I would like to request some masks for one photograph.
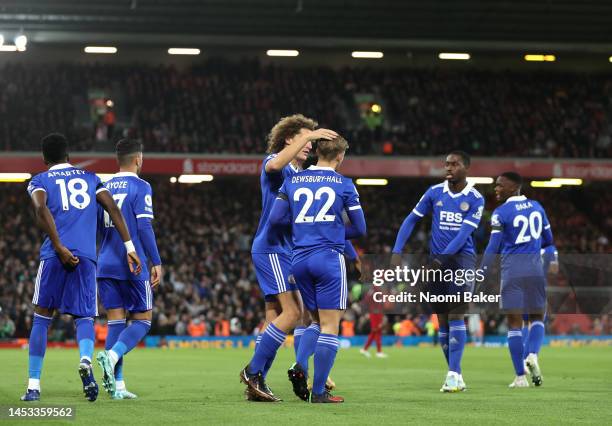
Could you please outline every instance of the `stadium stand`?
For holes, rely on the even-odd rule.
[[[326,68],[322,67],[297,68],[260,63],[250,59],[234,62],[217,58],[181,69],[172,66],[79,64],[54,64],[28,65],[7,63],[0,68],[0,147],[6,151],[36,150],[41,136],[53,128],[68,135],[75,150],[107,150],[117,138],[128,135],[142,139],[150,152],[259,153],[267,132],[280,116],[300,112],[316,118],[323,125],[339,131],[351,142],[351,155],[438,155],[451,148],[461,148],[475,155],[505,155],[543,157],[610,157],[612,153],[611,125],[612,107],[610,100],[612,81],[608,74],[576,73],[417,69]],[[96,96],[113,101],[110,111],[96,112],[91,101]],[[371,104],[381,105],[381,113],[371,113]]]

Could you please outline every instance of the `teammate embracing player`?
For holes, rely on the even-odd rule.
[[[120,264],[128,273],[139,274],[141,270],[140,261],[120,210],[98,176],[91,172],[75,167],[69,163],[67,138],[60,134],[50,134],[42,139],[42,153],[49,170],[33,177],[28,186],[28,192],[32,198],[37,224],[46,235],[40,250],[40,261],[32,303],[36,307],[29,342],[29,379],[26,394],[21,397],[22,401],[35,401],[40,399],[40,379],[46,348],[48,331],[55,310],[75,317],[76,333],[80,355],[79,372],[85,396],[89,401],[96,401],[99,387],[95,382],[91,363],[94,349],[94,330],[93,317],[97,316],[96,263],[96,239],[98,204],[105,210],[116,225],[118,241],[121,249]]]
[[[344,254],[345,240],[365,235],[366,225],[358,194],[352,181],[336,172],[343,160],[348,143],[339,135],[331,140],[320,140],[317,144],[318,163],[301,173],[286,178],[272,209],[269,220],[272,225],[281,225],[287,221],[291,223],[294,246],[291,268],[304,303],[315,323],[320,324],[320,332],[314,350],[314,380],[309,402],[316,403],[341,403],[345,399],[330,394],[324,386],[334,363],[339,344],[338,336],[340,319],[347,306],[348,290]],[[309,353],[300,344],[297,360],[300,369],[307,372]],[[348,214],[350,224],[344,226],[343,211]],[[302,389],[307,387],[307,373],[303,378]]]
[[[478,228],[484,207],[484,198],[467,180],[467,175],[470,165],[470,158],[467,153],[460,151],[452,151],[447,156],[445,161],[446,181],[430,187],[421,198],[416,206],[403,222],[397,236],[393,251],[394,263],[398,265],[401,261],[400,255],[417,222],[426,215],[432,214],[432,224],[430,246],[430,261],[433,268],[474,270],[476,266],[476,253],[471,233]],[[458,392],[467,389],[461,371],[461,361],[467,337],[464,319],[467,307],[466,303],[436,303],[431,306],[439,318],[439,338],[448,366],[448,373],[444,384],[440,390],[444,392]],[[428,283],[428,290],[441,295],[453,295],[472,291],[473,284],[458,285],[454,283],[434,283]]]
[[[537,201],[528,199],[520,193],[523,179],[517,172],[505,172],[496,179],[495,191],[497,200],[503,203],[493,213],[491,219],[492,230],[490,240],[485,252],[483,267],[491,264],[496,254],[501,254],[501,308],[508,316],[508,345],[515,371],[516,377],[509,387],[514,388],[530,387],[525,374],[530,373],[533,384],[538,386],[542,385],[542,376],[538,360],[538,355],[544,336],[544,327],[543,320],[546,307],[546,281],[542,258],[541,250],[553,246],[553,238],[550,224],[543,208]],[[521,330],[524,312],[528,314],[528,319],[531,324],[526,351],[523,346]],[[527,354],[524,365],[524,352]]]
[[[290,281],[290,275],[292,247],[290,227],[271,227],[268,219],[272,206],[284,179],[299,172],[311,149],[311,142],[317,140],[328,140],[337,137],[336,133],[327,129],[315,129],[317,122],[300,114],[296,114],[281,119],[272,129],[268,138],[268,156],[264,159],[260,179],[262,198],[262,212],[258,228],[252,246],[252,258],[259,285],[265,297],[265,309],[266,315],[265,330],[257,342],[254,355],[248,365],[240,372],[240,380],[247,385],[247,397],[272,402],[280,401],[266,384],[265,379],[279,348],[283,343],[287,334],[293,330],[302,316],[302,301],[295,284]],[[295,346],[299,346],[300,331],[295,336]]]
[[[144,267],[141,273],[136,275],[131,274],[121,261],[122,248],[120,239],[113,222],[106,213],[100,221],[102,232],[102,241],[99,255],[97,276],[100,296],[108,318],[108,335],[106,340],[105,351],[98,354],[97,359],[104,372],[104,386],[113,399],[135,399],[136,395],[127,390],[123,378],[123,356],[137,345],[147,334],[151,326],[153,299],[153,288],[159,284],[162,276],[161,262],[151,222],[154,217],[153,211],[152,190],[150,184],[138,177],[143,163],[143,145],[137,140],[123,139],[116,144],[116,154],[120,170],[105,185],[124,215],[129,231],[134,237],[134,245]],[[126,328],[126,315],[129,311],[132,322]],[[150,274],[146,267],[148,260],[152,265]]]

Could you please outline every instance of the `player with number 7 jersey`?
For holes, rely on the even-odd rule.
[[[102,232],[102,240],[98,262],[98,286],[101,300],[108,316],[108,334],[104,351],[97,354],[97,360],[104,372],[103,384],[113,399],[133,399],[137,396],[127,390],[123,376],[123,356],[136,346],[147,334],[151,326],[153,302],[153,288],[158,285],[161,279],[161,261],[151,221],[154,217],[151,185],[138,176],[143,166],[143,145],[139,140],[123,139],[116,144],[116,153],[120,171],[105,183],[124,216],[129,230],[134,236],[134,245],[139,256],[145,266],[140,274],[134,276],[121,262],[123,249],[119,235],[107,214],[99,221]],[[128,312],[131,320],[130,326],[125,326]],[[150,274],[146,267],[149,260],[152,266]]]

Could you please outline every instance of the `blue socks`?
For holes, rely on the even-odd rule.
[[[526,358],[529,353],[529,348],[528,344],[529,340],[529,327],[525,321],[521,331],[522,333],[523,354],[524,358]]]
[[[94,350],[94,322],[92,317],[81,317],[75,319],[76,331],[76,337],[79,347],[80,359],[89,361],[91,364]]]
[[[449,331],[448,327],[444,327],[442,325],[439,329],[438,338],[439,336],[439,342],[444,354],[444,355],[448,365],[449,363],[449,334],[448,336]]]
[[[448,349],[449,370],[461,375],[461,361],[467,338],[467,333],[464,320],[451,320],[449,323],[450,327]]]
[[[296,358],[297,358],[298,350],[300,344],[301,338],[306,328],[302,326],[297,326],[294,330],[293,337],[294,335],[294,349]]]
[[[105,350],[110,350],[118,340],[119,336],[123,331],[126,327],[126,319],[122,319],[118,320],[108,320],[108,333],[107,338],[105,344]],[[115,379],[119,381],[123,380],[123,357],[121,357],[115,366]]]
[[[131,324],[121,332],[116,343],[112,346],[111,351],[117,355],[117,362],[124,355],[136,346],[147,334],[151,326],[151,322],[147,320],[133,320]]]
[[[535,321],[531,323],[529,330],[529,335],[527,340],[528,346],[525,356],[531,353],[538,354],[541,348],[543,341],[545,333],[545,329],[543,321]]]
[[[46,317],[35,313],[29,340],[29,378],[31,379],[40,380],[41,372],[47,344],[47,339],[48,329],[51,323],[52,319],[51,317]],[[28,389],[33,389],[29,384]]]
[[[338,335],[329,334],[320,334],[316,346],[314,356],[314,376],[312,392],[317,395],[322,395],[325,391],[325,384],[335,360],[339,345]]]
[[[516,375],[521,376],[525,374],[523,360],[523,354],[522,333],[521,329],[518,328],[514,329],[510,329],[508,332],[508,346],[514,367]]]
[[[261,341],[256,345],[256,349],[253,358],[249,364],[248,371],[249,374],[255,374],[258,372],[264,372],[266,365],[270,366],[272,361],[276,355],[277,350],[283,343],[286,337],[285,333],[279,329],[272,323],[270,323],[262,335]]]
[[[301,338],[296,358],[296,362],[300,365],[307,374],[309,366],[309,359],[315,352],[316,345],[320,335],[320,327],[318,323],[312,323],[309,327],[305,329]]]

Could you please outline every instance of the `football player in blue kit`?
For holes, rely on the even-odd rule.
[[[510,388],[521,388],[529,386],[523,361],[522,322],[522,315],[527,312],[530,324],[540,323],[541,327],[531,327],[528,340],[528,355],[525,361],[534,384],[542,385],[542,376],[537,357],[544,335],[543,319],[546,307],[546,281],[543,266],[541,250],[553,245],[553,237],[550,224],[544,209],[537,201],[529,199],[521,195],[522,177],[514,172],[505,172],[497,178],[495,187],[496,199],[503,203],[493,213],[491,217],[492,230],[490,240],[485,252],[483,267],[489,267],[497,254],[501,255],[501,308],[508,316],[508,345],[516,375],[514,381],[510,384]]]
[[[284,227],[272,228],[269,223],[269,215],[280,187],[284,179],[299,172],[310,151],[312,141],[322,139],[332,139],[338,135],[329,129],[315,129],[317,122],[300,114],[282,118],[273,128],[268,137],[268,155],[263,161],[260,179],[262,198],[262,211],[258,228],[252,244],[252,259],[258,282],[265,299],[265,310],[266,314],[265,329],[256,343],[255,352],[249,364],[240,373],[240,379],[247,387],[247,398],[255,400],[274,402],[280,401],[267,386],[265,379],[279,348],[283,343],[287,334],[296,328],[296,324],[302,317],[302,301],[296,286],[290,279],[292,245],[290,228]],[[295,334],[295,345],[298,347],[300,332]]]
[[[98,202],[116,224],[122,246],[122,263],[132,274],[139,274],[141,270],[140,260],[120,210],[97,175],[69,164],[68,145],[66,138],[60,134],[50,134],[42,139],[42,151],[44,160],[49,169],[33,177],[27,187],[33,203],[37,224],[46,235],[40,250],[40,262],[32,302],[35,308],[29,342],[29,379],[26,394],[21,397],[23,401],[40,400],[40,379],[47,343],[47,334],[55,310],[74,316],[80,356],[78,371],[83,384],[83,391],[88,401],[96,401],[98,393],[98,387],[93,376],[92,361],[94,346],[94,318],[97,314],[96,269],[96,241]]]
[[[352,181],[336,172],[343,160],[348,144],[341,136],[330,140],[321,140],[317,142],[318,161],[316,166],[312,166],[300,173],[285,179],[270,214],[270,224],[277,227],[288,221],[292,226],[293,249],[291,269],[304,303],[315,323],[321,326],[314,352],[314,380],[309,402],[316,403],[342,403],[344,398],[332,395],[324,386],[334,363],[339,344],[338,336],[340,319],[347,306],[348,289],[344,253],[346,239],[358,238],[366,234],[366,225],[358,194]],[[299,347],[297,360],[300,368],[307,371],[309,354],[303,355]],[[346,226],[342,217],[345,210],[351,223]]]
[[[467,270],[476,270],[476,254],[472,234],[478,228],[484,207],[484,198],[467,180],[467,175],[471,161],[469,155],[462,151],[452,151],[447,156],[445,162],[446,180],[442,183],[431,186],[421,198],[415,207],[402,223],[394,245],[392,263],[398,266],[401,262],[401,253],[417,222],[426,215],[431,214],[432,220],[430,247],[430,261],[432,267],[448,270],[462,269]],[[461,361],[467,337],[464,319],[467,305],[460,303],[436,303],[431,306],[439,318],[439,338],[448,366],[448,371],[445,382],[440,390],[444,392],[456,392],[465,390],[466,386],[462,376]],[[473,283],[467,284],[430,282],[427,286],[428,292],[444,295],[459,295],[473,290]]]
[[[537,387],[542,384],[541,374],[539,379],[533,377],[530,366],[527,362],[527,359],[532,352],[538,355],[541,345],[537,345],[530,348],[529,340],[530,332],[536,333],[536,335],[541,334],[540,342],[543,343],[545,335],[545,325],[547,318],[545,311],[542,321],[537,320],[533,321],[529,321],[529,314],[523,314],[523,325],[522,332],[523,354],[525,371],[528,375],[532,376],[532,380]],[[549,273],[553,275],[558,274],[559,270],[558,251],[555,245],[551,245],[541,249],[544,277],[547,279]]]
[[[104,384],[112,399],[135,399],[136,395],[127,390],[123,376],[123,356],[133,348],[145,337],[151,326],[153,299],[153,290],[160,282],[162,274],[161,261],[151,221],[154,217],[153,211],[152,190],[150,184],[139,177],[143,162],[143,147],[141,142],[129,139],[123,139],[116,144],[116,153],[120,171],[104,184],[122,211],[141,262],[145,266],[140,274],[134,276],[122,262],[122,245],[120,237],[108,214],[104,213],[99,223],[102,230],[102,240],[98,260],[97,274],[100,297],[108,318],[108,334],[104,351],[98,354],[97,359],[104,371]],[[126,312],[130,312],[131,324],[126,327]],[[147,268],[148,260],[152,266],[150,272]]]

